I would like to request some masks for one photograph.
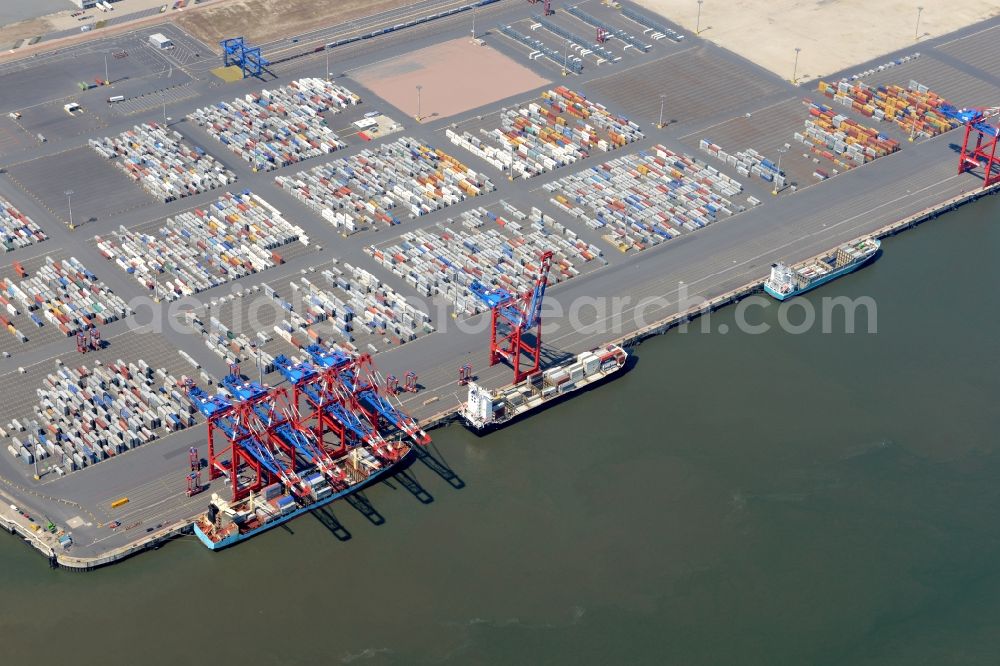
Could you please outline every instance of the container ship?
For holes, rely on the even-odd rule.
[[[208,420],[209,480],[225,477],[233,496],[228,500],[214,493],[206,511],[193,522],[193,531],[200,541],[212,551],[226,548],[341,498],[390,475],[405,461],[415,446],[426,446],[431,438],[394,401],[395,390],[380,388],[385,384],[368,354],[357,356],[312,344],[305,349],[311,360],[299,361],[278,355],[273,364],[288,384],[274,389],[243,378],[236,367],[221,381],[225,392],[212,396],[192,384],[187,387],[189,400]],[[189,475],[189,495],[201,491],[198,470]],[[192,459],[192,469],[200,470],[201,461]]]
[[[305,492],[290,492],[283,483],[275,483],[265,487],[259,494],[252,494],[240,501],[231,502],[216,494],[212,495],[208,510],[193,523],[194,533],[205,546],[212,550],[221,550],[292,520],[306,512],[319,508],[335,500],[346,496],[389,475],[411,452],[409,445],[400,442],[392,448],[390,460],[363,447],[353,449],[330,470],[331,474],[316,473],[304,479]]]
[[[486,432],[502,426],[515,418],[533,411],[582,389],[594,386],[612,377],[624,367],[628,357],[627,352],[617,345],[609,345],[582,353],[571,362],[533,374],[522,381],[504,389],[492,391],[473,382],[468,382],[468,397],[460,415],[472,430],[479,432]]]
[[[867,238],[856,242],[842,245],[833,252],[814,260],[793,266],[789,266],[783,263],[772,264],[770,274],[763,287],[767,293],[778,300],[783,301],[813,289],[861,267],[874,258],[880,247],[880,240]]]

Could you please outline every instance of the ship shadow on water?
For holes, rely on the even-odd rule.
[[[411,494],[422,504],[427,505],[434,502],[434,498],[418,480],[415,470],[411,469],[418,460],[457,490],[465,486],[464,482],[445,461],[439,450],[432,444],[427,447],[415,446],[410,450],[414,453],[401,462],[399,470],[390,478],[380,482],[393,490],[398,490],[396,483]],[[359,490],[341,498],[376,527],[385,524],[386,520],[363,491]],[[337,518],[331,508],[335,504],[318,508],[308,512],[338,540],[344,542],[352,539],[352,535]],[[281,526],[294,534],[285,524]]]

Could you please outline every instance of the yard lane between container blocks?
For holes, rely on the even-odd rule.
[[[453,378],[453,367],[456,356],[461,356],[461,350],[464,346],[461,342],[462,338],[454,338],[450,336],[428,336],[427,340],[416,346],[411,350],[407,350],[406,346],[388,353],[383,357],[388,360],[400,358],[405,359],[415,359],[420,364],[413,364],[413,368],[430,368],[429,362],[433,359],[435,354],[439,354],[439,365],[443,381],[438,384],[450,393],[454,393]],[[580,283],[578,288],[574,287],[576,280],[571,281],[565,285],[553,291],[554,295],[562,292],[568,294],[600,291],[602,290],[584,290],[584,286],[590,282],[590,286],[604,284],[621,288],[621,280],[623,275],[631,279],[637,274],[642,277],[644,273],[648,275],[649,266],[656,263],[660,269],[663,265],[659,262],[651,262],[646,260],[647,253],[643,252],[634,259],[627,271],[623,265],[618,265],[619,269],[614,269],[615,264],[601,271],[602,275],[601,280],[588,281],[585,275],[579,279],[585,281]],[[700,274],[708,276],[700,279],[709,281],[716,285],[728,284],[731,280],[726,277],[728,274],[726,262],[724,257],[729,255],[721,251],[718,261],[713,257],[707,258],[702,255],[701,260],[708,266],[715,266],[714,270]],[[693,272],[689,274],[683,267],[691,263],[687,259],[678,262],[678,252],[671,252],[671,276],[678,274],[688,275],[693,282],[699,280],[699,273]],[[689,247],[699,246],[699,253],[705,252],[700,246],[711,243],[710,239],[718,237],[718,233],[714,235],[711,228],[699,231],[699,240],[697,244],[685,243]],[[821,195],[818,200],[809,197],[813,207],[809,210],[821,210],[827,206],[833,194],[829,195],[824,194],[820,187],[816,189]],[[950,181],[945,178],[940,185],[928,185],[929,189],[916,196],[925,197],[924,192],[937,192],[939,186],[945,190],[955,186],[955,181]],[[441,217],[426,216],[426,220],[413,220],[414,226],[428,227],[440,221]],[[765,247],[773,241],[773,237],[761,236],[754,238],[753,243]],[[754,215],[740,220],[740,228],[746,227],[745,223],[749,222],[752,229],[754,224],[752,220],[757,219],[760,215]],[[429,381],[424,381],[424,377],[433,378],[436,372],[429,369],[421,375],[421,384],[432,385]],[[503,368],[493,368],[492,370],[496,375],[495,379],[499,381],[507,374]],[[474,340],[469,343],[467,349],[480,351],[481,346]],[[894,170],[888,167],[884,169],[875,170],[871,173],[873,178],[879,178],[878,174],[883,173],[887,168],[890,172]],[[303,223],[312,226],[318,226],[325,223],[307,220],[303,217]],[[676,249],[681,247],[682,239],[677,239],[665,245],[670,246],[673,242]],[[422,400],[430,396],[426,393],[407,399]],[[808,241],[815,244],[828,242],[823,238]],[[870,221],[862,215],[857,224],[865,224]],[[130,454],[136,456],[143,456],[143,452],[140,448]],[[906,187],[914,187],[917,183],[911,180],[906,182]],[[436,407],[433,403],[422,410],[427,412]],[[789,213],[798,217],[802,211],[794,210]],[[806,193],[799,193],[794,197],[789,200],[794,201]],[[612,103],[613,101],[594,96],[600,101]],[[720,224],[719,228],[727,227],[733,228],[737,225],[730,225]],[[650,250],[649,258],[655,256],[656,250]],[[483,199],[484,204],[492,200],[492,196]],[[486,367],[481,363],[477,362],[477,374],[480,367]],[[504,190],[495,195],[499,197],[505,195]],[[844,188],[838,185],[833,191],[839,191]],[[422,135],[415,129],[414,133],[418,138]],[[695,264],[695,268],[701,270],[701,264]],[[660,279],[664,281],[670,279],[661,275]],[[562,339],[558,341],[563,346],[567,346]],[[354,241],[349,239],[348,245],[354,244]],[[831,238],[829,242],[835,245],[835,241]],[[857,182],[855,178],[847,182]],[[406,367],[406,363],[401,363],[401,367]],[[638,143],[635,148],[643,147]],[[412,227],[400,227],[407,230]],[[781,243],[787,242],[787,236]],[[635,280],[629,280],[630,286]],[[850,179],[849,173],[844,178]],[[833,212],[840,213],[840,208]],[[808,220],[810,216],[802,216]],[[661,284],[654,288],[662,288]],[[585,86],[582,92],[587,92]],[[780,242],[774,247],[780,247]],[[885,160],[892,160],[891,156]],[[173,468],[172,472],[176,472],[176,468]],[[888,198],[893,201],[893,196]],[[484,369],[483,374],[488,374]],[[879,201],[885,201],[884,197]],[[919,201],[925,201],[922,197]],[[952,165],[948,164],[949,170]],[[896,186],[897,191],[901,188]],[[756,225],[759,227],[759,220]],[[732,261],[739,261],[737,258]],[[441,398],[442,403],[445,398]],[[700,281],[699,285],[704,284]],[[171,443],[170,447],[175,446]],[[910,200],[906,199],[904,203]],[[468,205],[472,207],[473,203]],[[164,440],[161,444],[167,442]],[[662,274],[661,270],[657,271]]]

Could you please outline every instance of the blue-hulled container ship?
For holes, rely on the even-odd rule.
[[[427,445],[431,438],[389,398],[395,393],[380,391],[371,359],[313,345],[305,348],[311,360],[301,362],[279,355],[273,364],[293,389],[290,404],[286,388],[273,389],[245,379],[235,370],[221,382],[225,392],[212,396],[192,384],[187,388],[190,401],[208,420],[210,478],[227,477],[232,500],[213,494],[207,510],[193,522],[194,533],[204,545],[214,551],[229,547],[352,493],[393,473],[412,451],[412,445]],[[323,432],[333,433],[334,441],[324,443]]]
[[[763,285],[766,292],[778,300],[783,301],[811,290],[863,266],[873,259],[880,249],[880,240],[868,238],[840,246],[833,252],[817,259],[793,266],[781,263],[772,264],[770,275]]]
[[[308,488],[301,492],[290,491],[282,483],[275,483],[240,501],[234,503],[213,493],[207,512],[199,517],[193,524],[194,533],[205,546],[216,551],[229,547],[294,519],[306,512],[314,510],[346,496],[391,474],[410,455],[411,447],[399,441],[387,452],[393,457],[377,456],[365,447],[353,448],[326,474],[318,472],[303,479]]]

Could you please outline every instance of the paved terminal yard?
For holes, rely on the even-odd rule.
[[[456,407],[464,397],[456,382],[458,368],[468,362],[481,382],[497,387],[509,381],[509,368],[487,366],[487,314],[467,307],[469,274],[494,284],[521,283],[530,272],[530,249],[550,241],[563,261],[546,305],[545,358],[549,362],[623,336],[765,276],[771,261],[799,261],[979,187],[977,175],[956,173],[958,130],[910,142],[899,127],[825,100],[813,80],[796,86],[625,2],[651,28],[595,1],[581,4],[586,19],[559,8],[546,26],[529,3],[505,0],[477,9],[476,32],[493,68],[508,63],[537,77],[531,90],[515,86],[502,99],[456,88],[445,104],[431,84],[421,90],[421,110],[442,115],[414,120],[419,81],[410,77],[413,98],[383,99],[369,74],[376,62],[392,62],[398,76],[410,52],[471,38],[471,13],[465,12],[313,54],[314,43],[395,24],[394,14],[316,31],[299,56],[275,64],[265,79],[224,84],[209,72],[220,63],[209,48],[168,23],[0,66],[0,196],[47,235],[43,243],[16,245],[5,254],[0,279],[20,282],[14,260],[30,275],[52,260],[76,259],[102,288],[127,302],[134,316],[98,324],[103,347],[81,356],[75,338],[16,314],[27,343],[3,331],[0,376],[15,389],[0,411],[7,435],[0,453],[0,491],[12,502],[74,536],[68,556],[96,557],[185,520],[204,508],[208,495],[185,496],[188,447],[205,456],[205,426],[166,427],[147,417],[153,437],[68,471],[60,455],[39,456],[39,471],[6,446],[29,439],[11,423],[31,422],[49,374],[81,365],[164,369],[135,388],[154,407],[169,402],[160,388],[185,375],[208,390],[236,359],[246,376],[257,377],[256,359],[294,353],[307,341],[346,342],[375,353],[379,368],[400,378],[413,370],[422,389],[400,396],[407,411],[428,419]],[[323,119],[345,144],[330,152],[305,148],[308,164],[290,160],[260,170],[190,119],[194,111],[329,73],[334,84],[357,95],[359,103]],[[630,140],[607,152],[580,133],[571,164],[509,174],[499,154],[473,150],[452,137],[514,127],[510,111],[524,109],[558,85],[636,126]],[[88,145],[88,140],[117,136],[141,124],[164,124],[236,177],[222,188],[192,187],[182,199],[154,198]],[[1000,82],[990,74],[999,20],[920,44],[920,57],[861,76],[870,85],[916,81],[960,106],[995,106]],[[834,161],[793,138],[811,117],[803,99],[830,105],[847,120],[873,127],[901,144],[901,150],[837,175]],[[205,275],[229,265],[218,285],[177,299],[152,298],[147,278],[107,256],[107,244],[123,227],[137,262],[147,233],[169,273],[159,274],[183,295],[171,262],[186,263],[190,275]],[[192,220],[186,228],[216,239],[210,265],[198,254],[164,246],[165,221],[248,191],[267,202],[249,222],[226,218],[227,232]],[[307,170],[323,173],[328,198],[353,193],[338,223],[279,183]],[[402,151],[394,179],[368,191],[367,180],[324,168],[355,169],[390,143]],[[745,173],[701,147],[703,138],[730,155],[751,149],[773,165],[781,154],[785,183],[776,196],[759,160]],[[432,177],[413,164],[435,165],[437,150],[492,185],[470,196],[453,173]],[[371,112],[402,126],[389,138],[356,127]],[[249,307],[257,300],[272,309],[262,338],[250,325]],[[832,83],[910,54],[893,54],[823,79]],[[614,58],[597,57],[596,29],[591,19],[617,30],[603,45]],[[161,53],[147,44],[152,31],[175,37],[178,48]],[[270,230],[278,218],[302,230],[308,246],[290,238]],[[533,121],[521,127],[525,156],[541,147],[524,137],[549,123]],[[346,331],[345,304],[371,318]],[[530,48],[500,29],[511,25],[540,44]],[[110,86],[80,87],[104,76],[104,54],[127,52],[107,59]],[[421,214],[376,215],[414,201]],[[586,196],[584,182],[609,184],[600,196]],[[581,64],[563,77],[562,50]],[[250,244],[281,255],[240,254]],[[439,245],[448,252],[444,260],[420,250]],[[295,45],[285,42],[264,48],[293,54]],[[85,111],[71,117],[62,107],[73,101]],[[369,227],[364,233],[349,233],[350,219]],[[264,381],[276,385],[281,377],[265,371]],[[642,229],[658,242],[637,242]],[[229,492],[216,480],[208,492]]]

